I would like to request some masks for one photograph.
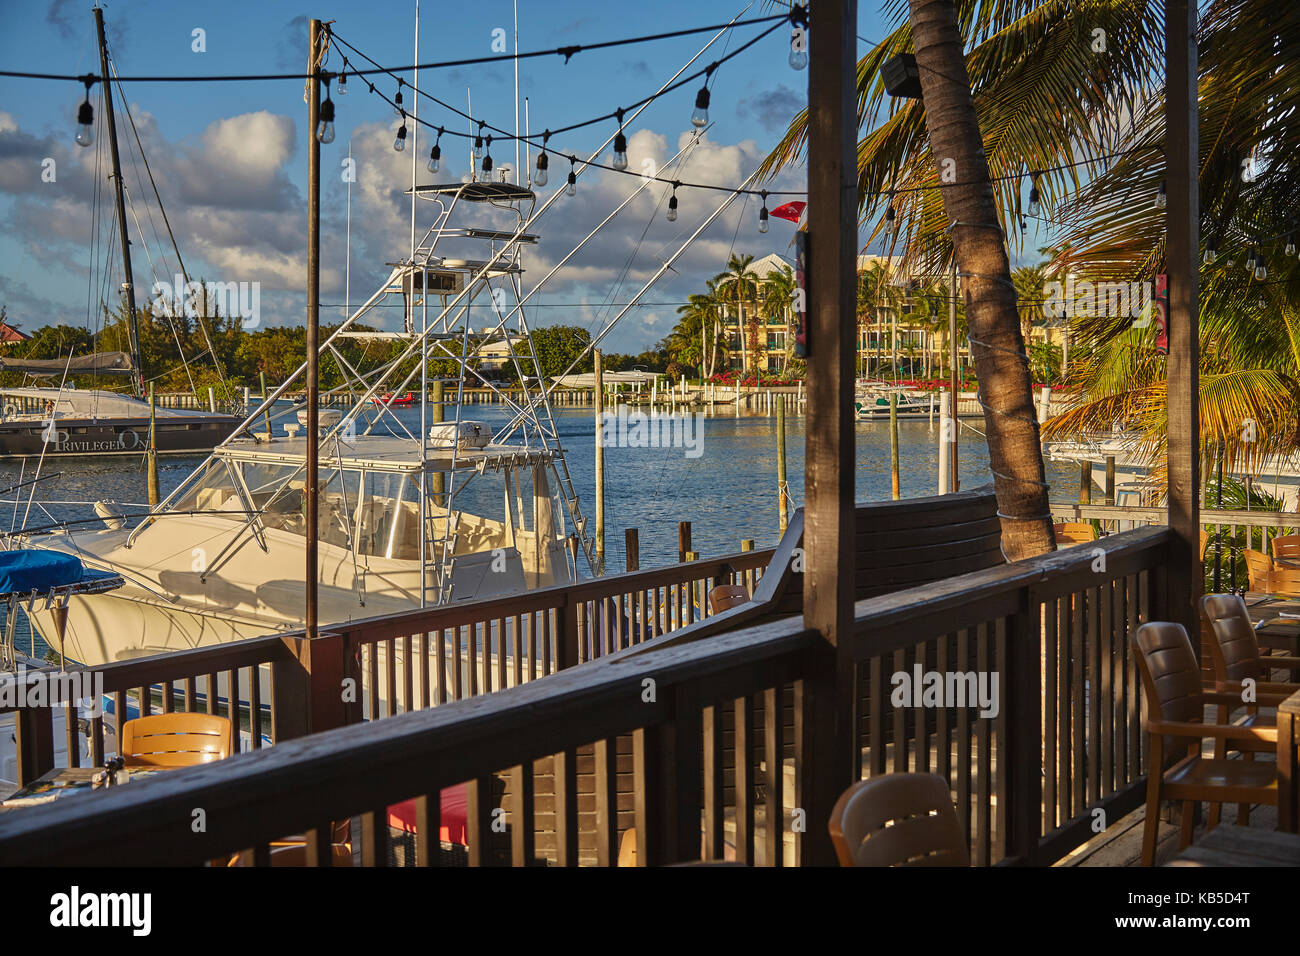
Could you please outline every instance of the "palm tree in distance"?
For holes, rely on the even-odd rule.
[[[748,371],[756,348],[757,316],[752,317],[751,328],[746,326],[744,304],[754,301],[757,296],[759,277],[752,267],[754,257],[749,254],[732,254],[728,259],[726,270],[715,278],[716,287],[725,294],[725,300],[735,303],[737,314],[737,327],[741,342],[742,358],[742,371]],[[751,337],[756,341],[750,342]]]

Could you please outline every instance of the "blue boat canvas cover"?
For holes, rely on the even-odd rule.
[[[70,586],[88,585],[117,578],[115,573],[87,568],[77,556],[46,549],[33,548],[0,551],[0,594],[5,596],[17,593],[46,592]]]

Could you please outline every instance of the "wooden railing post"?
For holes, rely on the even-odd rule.
[[[1042,784],[1041,665],[1041,613],[1043,605],[1033,587],[1024,590],[1025,605],[1010,618],[1007,629],[1006,672],[1002,676],[1002,706],[1008,709],[1005,722],[1009,757],[1006,771],[1009,797],[1005,818],[1008,825],[1005,842],[1005,857],[1018,859],[1022,865],[1035,865],[1037,861],[1042,819]]]
[[[54,768],[53,708],[46,706],[20,708],[15,714],[17,769],[18,782],[20,786],[27,786]]]
[[[557,633],[556,638],[557,670],[562,670],[576,665],[579,660],[578,654],[579,648],[578,603],[571,592],[566,592],[562,604],[557,610]]]
[[[344,702],[344,679],[350,677],[356,679],[355,662],[349,662],[344,650],[350,645],[345,634],[327,631],[310,640],[306,635],[290,635],[283,639],[291,654],[290,660],[272,662],[272,733],[276,742],[336,728],[359,720],[359,691],[354,684],[352,696],[358,698],[357,702]]]

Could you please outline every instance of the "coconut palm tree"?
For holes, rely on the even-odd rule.
[[[722,300],[735,303],[736,308],[738,333],[740,337],[742,354],[742,369],[748,371],[757,351],[757,316],[752,314],[747,325],[745,318],[745,305],[754,301],[757,297],[759,277],[752,267],[753,255],[733,253],[730,257],[725,271],[717,276],[714,281],[719,292],[723,293]]]
[[[666,339],[671,354],[693,365],[698,365],[701,375],[706,378],[712,376],[718,349],[718,303],[710,280],[708,292],[690,295],[686,304],[676,309],[681,319]]]

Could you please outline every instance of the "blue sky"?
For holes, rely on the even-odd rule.
[[[302,82],[290,81],[203,84],[128,83],[127,96],[190,272],[212,280],[261,282],[263,322],[298,325],[304,312],[306,155]],[[72,142],[82,89],[77,84],[0,78],[0,303],[28,330],[53,322],[81,323],[103,289],[104,252],[90,255],[95,148],[80,150]],[[105,5],[111,49],[121,75],[275,72],[305,69],[307,17],[333,20],[335,32],[386,66],[412,62],[415,2],[322,3],[121,1]],[[338,138],[323,150],[323,303],[343,302],[348,194],[337,171],[351,144],[358,175],[352,193],[351,301],[365,299],[386,273],[382,263],[406,253],[409,243],[410,156],[392,152],[396,113],[354,81],[346,97],[336,97]],[[776,142],[806,97],[807,74],[787,65],[789,31],[784,28],[719,69],[712,84],[711,128],[674,178],[735,185]],[[717,202],[715,193],[683,189],[679,222],[665,223],[666,189],[648,190],[544,289],[530,322],[600,326],[603,301],[625,301]],[[566,66],[558,56],[520,62],[520,93],[529,98],[532,131],[584,120],[646,96],[696,53],[706,38],[690,37],[580,54]],[[520,0],[519,47],[525,51],[724,22],[744,9],[740,0],[671,0],[648,4]],[[703,236],[609,337],[610,350],[637,352],[668,333],[676,305],[722,267],[728,251],[788,254],[792,226],[775,219],[767,236],[756,233],[758,203],[738,200]],[[0,62],[9,69],[73,73],[99,71],[90,2],[55,2],[0,5]],[[484,0],[466,5],[424,1],[421,10],[420,61],[490,55],[494,29],[513,34],[511,2]],[[578,197],[558,201],[539,228],[544,240],[524,264],[536,279],[639,183],[635,178],[594,170],[582,179]],[[514,74],[510,62],[422,72],[420,87],[463,110],[470,89],[474,114],[506,129],[514,124]],[[694,86],[660,99],[627,129],[633,169],[646,159],[661,166],[687,139]],[[154,242],[147,183],[140,176],[124,115],[118,117],[128,183],[145,238],[133,234],[137,289],[174,272],[170,248]],[[554,139],[552,149],[566,153],[593,149],[614,130],[612,122]],[[465,140],[443,140],[447,179],[459,179],[469,164]],[[858,33],[876,39],[887,29],[874,5],[863,3]],[[463,131],[465,121],[423,100],[420,117]],[[550,194],[564,178],[568,164],[552,153]],[[802,189],[803,172],[794,169],[770,188]],[[57,181],[41,182],[41,161],[55,159]],[[492,150],[497,164],[514,161],[513,144]],[[205,30],[206,53],[192,51],[194,29]],[[758,32],[751,26],[729,40],[733,47]],[[426,160],[430,141],[421,129],[417,151]],[[693,70],[728,49],[723,40]],[[397,84],[375,81],[391,99]],[[769,12],[757,2],[745,16]],[[100,214],[112,212],[101,196]]]

